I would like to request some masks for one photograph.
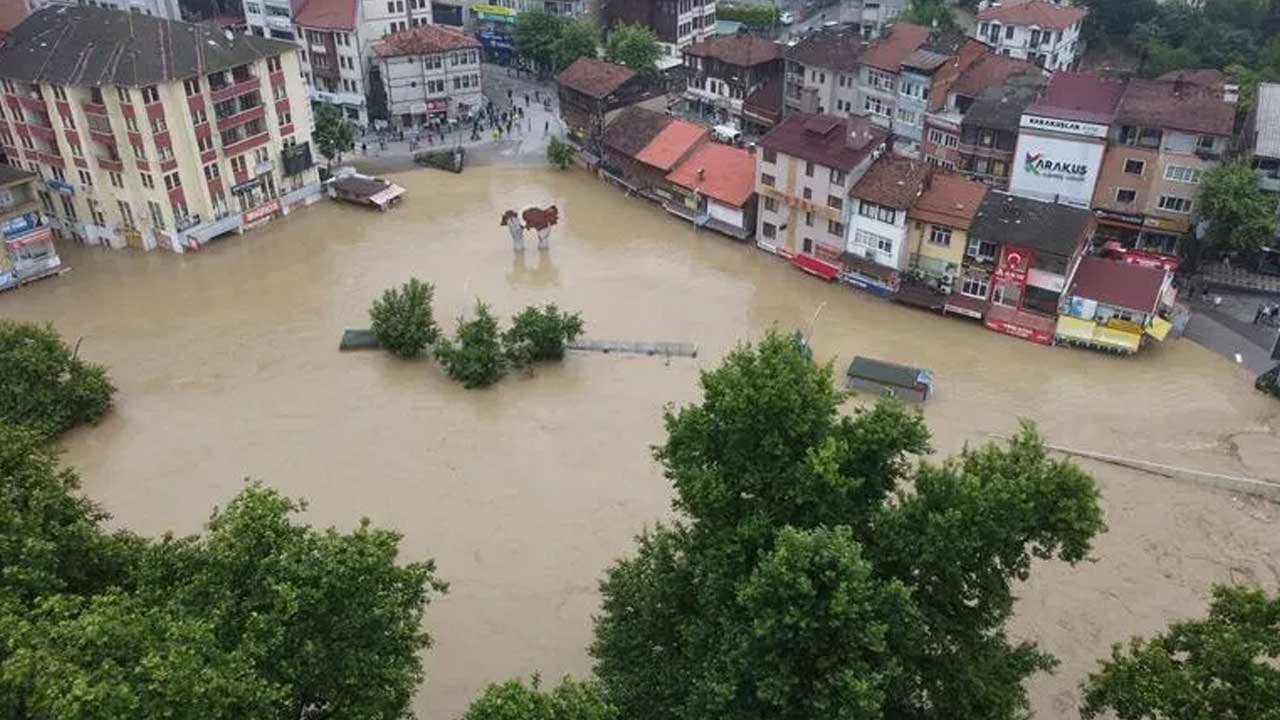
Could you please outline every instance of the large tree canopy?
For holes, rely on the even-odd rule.
[[[623,25],[612,29],[609,33],[605,47],[605,54],[607,59],[642,73],[651,75],[656,72],[656,64],[661,55],[656,36],[651,29],[637,25]]]
[[[667,440],[654,451],[673,485],[679,520],[641,535],[637,553],[608,570],[592,651],[599,678],[623,719],[686,720],[792,718],[1016,718],[1027,709],[1023,680],[1054,662],[1031,643],[1011,644],[1004,629],[1015,607],[1011,584],[1028,576],[1033,558],[1080,561],[1104,527],[1094,481],[1070,463],[1048,459],[1040,439],[1029,425],[1007,445],[970,450],[940,465],[918,461],[930,448],[921,416],[890,400],[845,416],[830,366],[815,366],[792,340],[771,333],[758,346],[738,348],[719,368],[702,375],[702,402],[666,413]]]
[[[0,408],[0,423],[22,424],[49,435],[61,433],[81,423],[94,423],[110,410],[115,390],[104,367],[83,361],[52,327],[0,319]]]
[[[1276,233],[1276,203],[1258,188],[1256,177],[1245,162],[1229,162],[1212,169],[1204,173],[1199,200],[1201,217],[1209,222],[1208,240],[1215,247],[1226,250],[1254,250],[1272,240]]]

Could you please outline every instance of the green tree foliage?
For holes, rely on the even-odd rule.
[[[61,433],[79,424],[96,422],[110,410],[115,390],[104,367],[80,360],[52,327],[0,319],[0,388],[0,422],[26,425],[48,435]]]
[[[591,650],[599,678],[623,719],[666,720],[800,718],[1017,718],[1026,715],[1025,678],[1054,664],[1033,643],[1011,643],[1005,629],[1014,607],[1013,584],[1027,579],[1033,559],[1082,560],[1103,524],[1094,481],[1072,464],[1049,459],[1036,432],[1028,426],[1006,445],[970,450],[939,465],[918,460],[930,447],[921,417],[891,399],[844,416],[830,365],[815,366],[791,339],[771,332],[758,346],[738,348],[718,369],[702,374],[702,402],[666,413],[667,440],[654,451],[674,489],[678,520],[642,534],[636,555],[616,563],[602,584],[603,604]]]
[[[386,90],[380,70],[375,67],[370,69],[367,81],[367,115],[372,120],[390,121],[390,115]]]
[[[545,12],[536,10],[519,13],[516,17],[514,32],[514,42],[516,50],[521,56],[533,63],[540,72],[546,72],[555,66],[557,44],[565,23],[563,19]]]
[[[372,325],[372,331],[381,346],[404,358],[414,358],[438,339],[439,329],[433,318],[432,305],[434,286],[413,278],[399,288],[388,288],[380,298],[375,300],[369,312]]]
[[[546,152],[549,163],[555,167],[561,170],[567,169],[574,162],[576,151],[572,145],[553,136],[549,139]]]
[[[1270,598],[1259,588],[1215,586],[1207,619],[1174,622],[1166,632],[1147,640],[1135,637],[1127,644],[1114,645],[1110,658],[1100,662],[1100,671],[1091,674],[1084,686],[1084,699],[1081,710],[1083,717],[1113,716],[1125,720],[1200,720],[1204,718],[1251,718],[1273,720],[1280,715],[1280,596]]]
[[[555,68],[557,72],[566,68],[580,57],[596,58],[597,54],[597,37],[595,27],[591,21],[584,19],[577,19],[564,24],[554,45],[554,56]]]
[[[750,29],[757,31],[767,31],[779,27],[779,18],[781,11],[776,5],[768,4],[717,4],[716,11],[716,19],[721,20],[740,22]]]
[[[528,685],[518,680],[490,685],[479,699],[474,701],[461,720],[614,720],[617,716],[616,710],[604,700],[599,687],[592,683],[576,681],[566,676],[555,690],[549,692],[541,689],[539,679],[536,675]]]
[[[491,385],[499,380],[506,371],[506,360],[503,350],[498,322],[485,303],[477,301],[474,319],[459,318],[456,336],[452,342],[442,339],[434,352],[451,377],[470,389]]]
[[[910,5],[902,16],[902,20],[928,27],[935,27],[939,30],[951,30],[959,28],[951,6],[944,0],[912,0]]]
[[[580,314],[561,312],[554,303],[543,307],[529,306],[512,318],[512,326],[502,335],[506,355],[513,365],[521,366],[540,361],[558,361],[564,357],[566,345],[580,336],[583,330],[583,324]]]
[[[72,470],[62,469],[34,431],[0,424],[0,571],[0,716],[36,720],[67,718],[233,720],[247,718],[380,719],[405,717],[422,676],[421,653],[430,643],[420,627],[426,604],[444,589],[431,562],[398,564],[399,535],[362,522],[353,532],[321,531],[295,522],[302,505],[257,484],[248,485],[224,510],[214,514],[202,536],[154,541],[104,530],[104,514],[76,493],[77,481]]]
[[[1201,217],[1209,222],[1207,241],[1219,250],[1254,250],[1273,239],[1276,233],[1276,205],[1257,186],[1257,181],[1247,163],[1238,161],[1223,164],[1206,172],[1202,179],[1199,201]]]
[[[656,74],[657,68],[656,64],[661,54],[656,35],[648,28],[637,25],[622,25],[612,29],[609,33],[605,47],[606,60],[620,64],[646,75]]]
[[[332,105],[317,102],[313,107],[314,122],[315,126],[312,135],[318,151],[331,163],[336,160],[340,161],[342,153],[354,149],[354,130],[351,124],[345,117],[340,109]]]

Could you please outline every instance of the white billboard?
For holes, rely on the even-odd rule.
[[[1051,202],[1056,202],[1088,208],[1101,166],[1105,147],[1104,143],[1051,138],[1025,132],[1019,135],[1009,190],[1014,194]]]

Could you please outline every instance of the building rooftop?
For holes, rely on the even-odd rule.
[[[674,118],[669,115],[637,106],[630,106],[619,113],[606,127],[603,137],[603,142],[605,146],[627,157],[634,157],[658,135]]]
[[[747,150],[720,143],[708,142],[698,147],[691,155],[667,175],[667,180],[682,187],[693,190],[724,204],[736,207],[743,207],[755,191],[755,159]]]
[[[39,175],[0,162],[0,187],[7,186],[22,182],[38,179]]]
[[[1084,256],[1081,261],[1064,295],[1081,297],[1111,306],[1143,313],[1151,313],[1157,305],[1168,274],[1166,270],[1100,257]]]
[[[1233,132],[1236,106],[1223,100],[1221,92],[1179,81],[1167,82],[1133,79],[1128,84],[1116,114],[1116,122],[1129,125],[1175,129],[1189,132],[1228,136]]]
[[[444,25],[425,25],[404,30],[386,36],[372,46],[374,53],[381,57],[395,57],[424,55],[469,48],[480,48],[481,44],[477,39],[459,30]]]
[[[970,237],[989,242],[1027,247],[1039,252],[1067,257],[1071,256],[1085,239],[1086,233],[1095,220],[1092,213],[1086,210],[1055,203],[1041,202],[992,190],[981,203],[970,230]]]
[[[989,88],[1004,84],[1010,77],[1021,74],[1042,74],[1040,70],[1029,62],[990,52],[985,52],[960,73],[959,77],[950,88],[950,92],[970,97],[976,97]]]
[[[1121,98],[1125,91],[1125,81],[1114,80],[1087,73],[1060,71],[1053,74],[1040,99],[1027,109],[1028,113],[1049,117],[1104,124],[1110,124],[1113,120]]]
[[[8,35],[27,15],[26,0],[0,0],[0,40]]]
[[[354,31],[356,27],[357,6],[358,0],[290,0],[294,24],[302,27],[326,30]]]
[[[967,125],[1017,132],[1020,125],[1022,115],[1035,100],[1043,87],[1044,78],[1033,74],[1011,76],[1006,83],[988,88],[980,94],[970,106],[962,122]]]
[[[992,21],[1008,25],[1027,26],[1037,26],[1044,29],[1062,31],[1081,21],[1087,14],[1086,9],[1067,5],[1059,5],[1039,0],[1030,0],[1026,2],[1007,3],[986,8],[978,13],[978,20],[983,22]]]
[[[1280,158],[1280,83],[1262,83],[1258,85],[1254,125],[1254,151],[1256,155],[1269,158]]]
[[[915,70],[928,74],[935,71],[946,63],[951,57],[950,55],[923,49],[917,49],[902,61],[901,68]]]
[[[683,50],[683,54],[692,56],[713,58],[725,63],[743,67],[749,67],[774,61],[783,58],[783,46],[777,43],[757,35],[745,34],[714,36],[690,45]]]
[[[835,116],[797,113],[787,117],[759,140],[761,147],[829,167],[849,171],[885,142],[888,132],[862,117],[839,118]]]
[[[877,159],[851,190],[850,195],[888,207],[903,209],[910,207],[921,193],[932,166],[922,161],[903,157],[889,153]]]
[[[698,144],[706,140],[708,133],[706,127],[681,119],[672,119],[651,141],[634,156],[639,161],[668,172]]]
[[[891,73],[897,73],[904,60],[929,40],[930,32],[929,28],[909,23],[900,22],[894,24],[887,29],[887,34],[868,48],[862,55],[862,63]]]
[[[836,28],[821,29],[800,40],[797,44],[786,49],[785,57],[789,60],[806,65],[849,73],[858,72],[860,65],[860,58],[869,45],[858,30],[844,26]]]
[[[576,60],[557,77],[559,84],[594,98],[601,99],[615,92],[627,82],[636,76],[635,71],[621,65],[592,58],[583,57]]]
[[[1170,82],[1180,81],[1208,89],[1221,91],[1228,80],[1226,74],[1219,70],[1213,69],[1181,69],[1168,72],[1157,77],[1156,80]]]
[[[767,120],[773,125],[781,119],[783,100],[783,82],[781,77],[777,75],[772,75],[753,93],[744,99],[743,111]]]
[[[927,182],[923,192],[909,211],[909,217],[914,220],[966,230],[970,228],[979,208],[989,189],[988,185],[956,173],[935,170]]]
[[[146,85],[174,81],[230,68],[297,49],[293,43],[225,31],[211,25],[180,22],[142,14],[91,7],[57,5],[38,10],[19,25],[0,49],[0,76],[25,82],[41,82],[67,86]]]

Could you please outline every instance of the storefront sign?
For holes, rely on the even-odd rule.
[[[232,186],[229,190],[234,194],[243,194],[257,187],[261,184],[259,178],[253,178],[242,183]]]
[[[513,36],[504,31],[486,29],[478,32],[477,36],[483,47],[492,51],[510,51],[514,49],[514,43]]]
[[[1054,273],[1033,269],[1028,273],[1027,280],[1027,285],[1059,293],[1062,292],[1065,286],[1065,278],[1061,275]]]
[[[30,212],[13,218],[5,222],[2,229],[3,237],[8,238],[15,237],[36,227],[36,216]]]
[[[1130,264],[1176,272],[1180,264],[1178,259],[1171,256],[1137,250],[1126,250],[1119,256],[1122,261]]]
[[[46,182],[46,186],[53,191],[69,195],[74,195],[74,187],[68,183],[54,179],[48,179]]]
[[[267,160],[256,164],[254,171],[255,175],[263,175],[269,173],[273,170],[273,165],[271,161]]]
[[[1055,132],[1090,137],[1105,138],[1109,128],[1104,125],[1079,121],[1024,114],[1021,119],[1021,126],[1025,128],[1045,130]]]
[[[1165,232],[1174,233],[1185,233],[1189,231],[1191,227],[1190,223],[1186,221],[1177,220],[1154,217],[1146,217],[1143,223],[1145,227],[1151,228]]]
[[[1123,224],[1132,227],[1139,227],[1143,224],[1144,218],[1142,215],[1137,215],[1106,210],[1099,209],[1094,211],[1096,216],[1100,222],[1111,222]]]
[[[1042,344],[1052,344],[1052,331],[1027,326],[1004,320],[993,319],[989,315],[984,323],[988,328],[1004,334]]]
[[[1032,251],[1014,246],[1003,246],[999,263],[995,271],[994,276],[996,283],[1001,285],[1014,284],[1021,288],[1027,284],[1028,274],[1035,255]]]
[[[271,215],[279,211],[281,207],[280,200],[276,199],[245,212],[242,216],[242,222],[246,225],[262,219]]]
[[[476,19],[485,21],[511,24],[515,24],[517,12],[513,9],[500,6],[485,4],[478,4],[470,6]]]
[[[446,112],[448,107],[448,101],[444,99],[438,99],[436,100],[430,100],[425,103],[425,110],[427,113]]]
[[[1106,144],[1084,139],[1075,140],[1022,133],[1018,140],[1010,187],[1011,193],[1042,200],[1085,207],[1089,206],[1102,162]]]

